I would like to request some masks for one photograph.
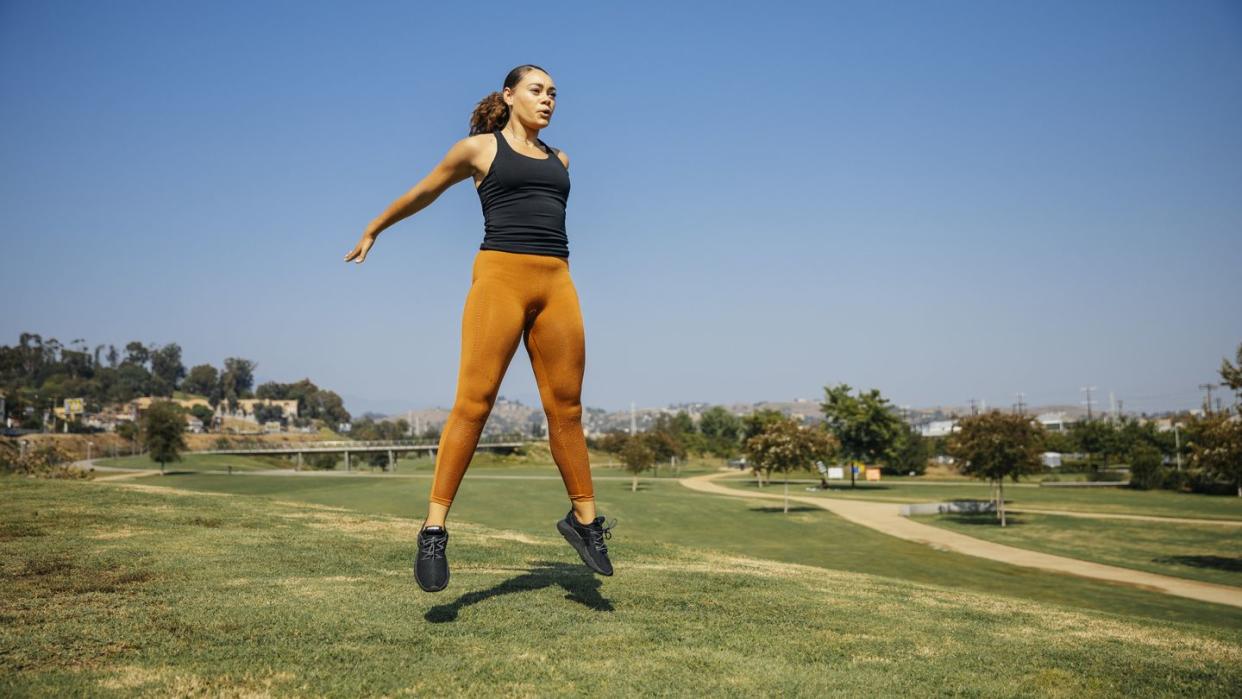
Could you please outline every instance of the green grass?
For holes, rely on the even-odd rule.
[[[1206,624],[1230,623],[1242,628],[1242,609],[1225,608],[1127,586],[1023,568],[944,551],[891,537],[847,521],[819,508],[796,505],[788,515],[782,513],[779,502],[727,498],[693,492],[669,478],[641,482],[639,493],[630,492],[630,481],[595,478],[599,511],[619,522],[614,537],[618,551],[645,541],[693,547],[724,553],[939,585],[986,594],[998,594],[1087,609]],[[162,478],[159,482],[190,490],[260,495],[282,500],[345,508],[357,512],[422,518],[426,510],[430,478],[330,478],[246,476],[184,475]],[[462,521],[534,536],[555,536],[552,523],[569,509],[565,490],[552,466],[549,477],[542,480],[495,479],[488,470],[469,470],[456,497],[448,525]]]
[[[950,580],[934,585],[840,570],[785,564],[638,534],[640,515],[677,502],[668,482],[624,500],[621,492],[602,493],[612,510],[626,513],[628,532],[613,537],[619,573],[610,579],[591,576],[545,521],[536,534],[473,522],[466,514],[501,505],[510,519],[546,521],[539,495],[491,492],[483,479],[463,485],[462,515],[451,520],[453,575],[449,589],[434,596],[420,592],[409,577],[415,519],[310,504],[311,488],[273,496],[182,494],[149,485],[201,481],[258,486],[276,478],[197,475],[107,483],[2,478],[0,625],[0,694],[25,696],[236,695],[580,695],[689,694],[834,696],[919,695],[1230,696],[1242,682],[1242,640],[1236,615],[1213,625],[1080,609],[963,589]],[[361,501],[406,503],[419,480],[284,479],[299,485],[329,480]],[[744,502],[698,496],[738,517],[769,523],[752,540],[787,534],[776,522],[804,530],[814,523],[754,510]],[[366,495],[367,484],[404,490],[391,496]]]
[[[240,471],[268,470],[280,468],[291,468],[292,465],[276,457],[260,456],[195,454],[182,454],[182,460],[165,464],[165,471],[204,471],[227,470],[229,466]],[[159,470],[161,465],[144,454],[139,455],[113,458],[93,459],[97,465],[120,468],[144,470]]]
[[[1019,509],[1025,507],[1107,513],[1242,520],[1242,497],[1180,493],[1161,490],[1143,491],[1126,488],[1057,488],[1005,482],[1005,500],[1010,508]],[[800,496],[867,499],[899,503],[938,502],[954,499],[989,499],[990,488],[982,481],[977,484],[916,485],[899,481],[859,484],[852,490],[848,483],[833,486],[829,491],[808,492],[804,489],[819,482],[799,479],[795,476],[791,481],[790,491]],[[740,476],[736,479],[729,479],[727,486],[755,490],[755,479]],[[771,486],[763,487],[766,492],[775,492],[781,488],[782,478],[774,474]]]
[[[1181,522],[1166,524],[1120,520],[1092,519],[1028,513],[1018,514],[1008,513],[1004,529],[994,514],[979,515],[949,514],[918,516],[915,520],[991,541],[1043,552],[1155,573],[1235,586],[1242,585],[1242,527],[1190,524]]]

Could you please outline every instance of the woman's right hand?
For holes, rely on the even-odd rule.
[[[364,261],[368,252],[374,243],[376,236],[364,233],[355,247],[344,258],[345,262],[353,261],[360,264]]]

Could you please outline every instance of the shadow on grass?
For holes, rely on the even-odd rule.
[[[1001,527],[1001,521],[998,514],[991,512],[983,513],[946,513],[942,516],[947,521],[959,524],[972,525],[991,525]],[[1020,516],[1007,512],[1005,518],[1006,527],[1023,525],[1027,522]]]
[[[1211,555],[1181,555],[1177,556],[1170,556],[1153,559],[1154,563],[1177,564],[1200,568],[1209,568],[1233,572],[1242,572],[1242,558],[1234,558]]]
[[[789,485],[791,494],[795,494],[795,488],[799,494],[806,492],[818,492],[822,493],[870,491],[885,491],[892,490],[896,486],[868,483],[860,480],[854,488],[847,483],[830,483],[827,489],[811,481],[790,481]],[[783,480],[776,479],[759,487],[753,479],[742,480],[734,478],[734,482],[744,487],[750,487],[758,490],[779,489],[783,486]],[[813,486],[815,490],[809,490]]]
[[[784,513],[784,507],[779,506],[767,506],[753,507],[749,508],[751,512],[770,513]],[[792,513],[801,512],[823,512],[822,508],[804,505],[802,506],[790,506],[788,512]]]
[[[432,623],[441,623],[455,621],[461,609],[501,595],[540,589],[559,584],[566,592],[565,599],[576,602],[596,611],[609,612],[614,610],[612,603],[598,592],[602,584],[593,572],[581,565],[572,565],[559,562],[539,561],[527,572],[504,581],[489,589],[465,593],[452,602],[431,608],[425,615],[426,620]]]

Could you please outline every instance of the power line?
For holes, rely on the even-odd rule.
[[[1212,390],[1214,389],[1215,385],[1211,383],[1201,383],[1198,388],[1206,391],[1206,397],[1204,404],[1205,412],[1210,413],[1212,410]]]
[[[1092,408],[1091,392],[1097,388],[1093,386],[1079,388],[1081,391],[1085,391],[1087,396],[1085,403],[1087,407],[1087,419],[1090,421],[1093,415]]]

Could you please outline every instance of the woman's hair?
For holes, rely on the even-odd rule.
[[[509,116],[509,106],[503,101],[502,91],[492,92],[477,104],[470,118],[470,135],[489,133],[497,128],[502,128],[507,123]],[[510,70],[502,86],[514,89],[525,74],[531,70],[537,70],[547,73],[541,67],[531,64],[525,64]]]

